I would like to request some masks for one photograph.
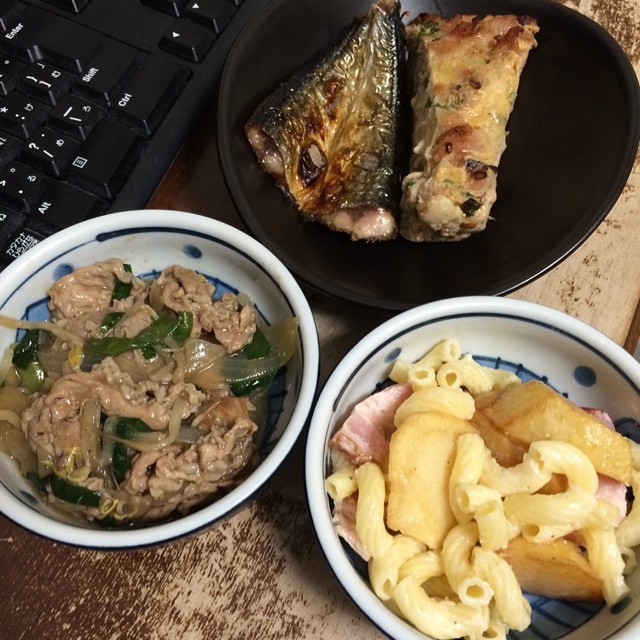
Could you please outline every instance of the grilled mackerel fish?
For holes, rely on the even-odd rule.
[[[490,16],[457,15],[451,18],[422,13],[406,27],[413,116],[413,148],[409,173],[403,180],[402,190],[400,234],[411,241],[458,241],[485,229],[496,195],[498,164],[506,145],[507,123],[514,105],[522,73],[530,51],[536,46],[537,23],[533,18],[510,15]]]
[[[298,72],[264,101],[255,111],[245,125],[245,133],[263,169],[275,178],[276,183],[299,209],[304,219],[319,222],[336,231],[348,233],[353,240],[379,241],[396,237],[402,173],[400,169],[399,114],[405,101],[404,44],[404,28],[400,18],[399,4],[394,0],[379,0],[365,16],[355,21],[333,50],[325,53],[316,63]]]

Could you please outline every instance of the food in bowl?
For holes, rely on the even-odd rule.
[[[113,258],[75,269],[55,282],[48,292],[49,321],[39,322],[0,317],[0,324],[26,331],[7,351],[0,395],[0,447],[20,463],[21,471],[37,486],[55,508],[109,527],[183,514],[216,498],[241,482],[260,460],[256,443],[267,422],[269,386],[282,367],[294,356],[297,346],[297,320],[294,316],[270,327],[261,319],[248,296],[227,291],[216,294],[215,285],[198,272],[175,264],[150,277],[137,277],[123,260]]]
[[[366,616],[390,637],[407,639],[477,637],[537,638],[555,640],[568,634],[580,640],[609,637],[632,638],[638,627],[640,581],[633,548],[638,544],[637,511],[627,499],[627,486],[637,493],[637,441],[640,410],[640,365],[621,348],[583,323],[538,305],[500,298],[473,297],[439,301],[399,314],[364,337],[334,369],[316,404],[307,442],[306,481],[312,519],[323,551],[338,580]],[[436,372],[424,362],[407,376],[428,348],[443,341],[461,344],[463,356],[440,370],[440,383],[456,387],[456,370],[478,374],[463,383],[474,391],[433,387]],[[581,518],[592,518],[587,536],[600,536],[599,548],[574,531]],[[360,498],[359,479],[363,483],[363,537],[355,526]],[[557,424],[552,437],[541,432],[550,415]],[[588,447],[575,435],[589,427]],[[485,611],[471,604],[474,598],[488,600]],[[370,489],[377,491],[377,501],[366,500]],[[509,605],[497,607],[507,593]],[[551,459],[553,466],[540,474]],[[552,483],[545,481],[553,468]],[[606,416],[614,419],[615,432]]]
[[[511,629],[522,631],[529,626],[531,608],[522,590],[541,596],[574,600],[605,600],[609,607],[619,603],[629,592],[622,573],[635,567],[632,547],[640,544],[640,505],[626,504],[627,487],[640,491],[640,446],[616,432],[611,419],[603,412],[581,409],[540,381],[521,382],[515,374],[478,365],[469,355],[462,355],[458,341],[450,338],[433,347],[416,364],[396,360],[389,375],[392,385],[360,402],[331,439],[333,470],[326,487],[334,502],[333,516],[340,534],[368,564],[370,581],[377,596],[393,605],[422,632],[439,639],[502,637]]]

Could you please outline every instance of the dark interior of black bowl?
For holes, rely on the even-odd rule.
[[[303,283],[331,295],[376,307],[400,310],[438,299],[463,295],[496,295],[508,293],[542,274],[565,258],[595,230],[619,197],[632,167],[640,135],[638,82],[632,67],[614,39],[594,22],[567,8],[546,0],[405,0],[401,5],[409,20],[423,10],[449,15],[460,13],[511,13],[535,16],[539,21],[538,47],[531,53],[521,81],[518,97],[508,127],[507,148],[502,157],[498,180],[498,198],[491,213],[493,218],[485,231],[459,243],[413,244],[401,238],[383,243],[352,242],[347,235],[333,232],[316,223],[305,222],[259,167],[244,134],[243,124],[262,99],[298,68],[335,42],[349,22],[368,11],[370,0],[277,0],[250,23],[232,48],[224,70],[219,97],[219,146],[223,171],[236,206],[253,235],[277,255]]]

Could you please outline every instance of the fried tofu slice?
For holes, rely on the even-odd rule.
[[[479,395],[476,399],[476,410],[472,421],[496,460],[503,466],[512,466],[522,460],[522,456],[532,442],[544,440],[560,440],[576,446],[589,458],[597,472],[629,485],[631,480],[631,446],[629,440],[540,381],[530,381],[520,384],[510,385],[503,390]]]
[[[393,530],[412,536],[432,549],[440,549],[445,536],[456,523],[455,517],[449,506],[449,481],[455,458],[457,440],[460,435],[474,432],[474,427],[469,421],[437,412],[411,414],[391,436],[388,467],[389,491],[387,510],[387,524]]]

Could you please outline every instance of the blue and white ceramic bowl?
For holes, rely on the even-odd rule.
[[[317,385],[319,366],[319,347],[315,322],[304,294],[289,271],[272,253],[246,234],[225,224],[202,216],[176,211],[143,210],[112,214],[82,223],[58,233],[34,247],[5,270],[0,277],[0,314],[36,320],[47,317],[46,292],[55,280],[75,267],[116,256],[131,264],[134,273],[141,275],[157,272],[175,263],[196,270],[209,278],[220,295],[226,290],[247,293],[266,322],[274,323],[291,316],[299,317],[299,347],[296,355],[272,387],[270,422],[264,439],[260,444],[264,459],[254,472],[237,487],[216,502],[192,514],[173,521],[137,529],[118,531],[71,523],[40,500],[9,457],[0,452],[0,512],[27,529],[60,542],[96,548],[127,548],[167,542],[196,532],[226,518],[251,500],[282,464],[303,429],[311,409]],[[15,340],[16,332],[0,327],[0,350]]]
[[[341,585],[371,622],[394,640],[425,640],[425,636],[391,612],[374,594],[367,579],[366,566],[339,540],[331,519],[331,505],[323,484],[329,470],[328,441],[357,402],[369,395],[383,383],[394,359],[416,360],[443,338],[458,338],[464,353],[470,353],[482,364],[514,371],[524,379],[541,379],[579,405],[597,407],[607,410],[626,435],[638,435],[640,415],[640,364],[619,346],[596,330],[569,316],[536,304],[498,297],[466,297],[430,303],[403,313],[384,323],[359,342],[337,366],[322,390],[312,416],[306,450],[306,485],[312,520],[325,556]],[[532,623],[527,631],[509,633],[510,640],[634,640],[640,636],[640,569],[627,578],[632,594],[612,610],[599,605],[561,602],[532,596]]]

